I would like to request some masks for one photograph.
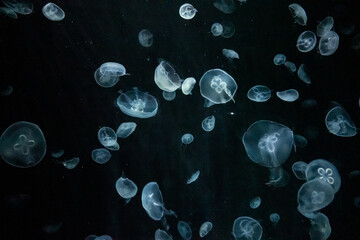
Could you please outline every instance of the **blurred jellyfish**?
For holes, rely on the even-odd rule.
[[[209,132],[213,130],[215,126],[215,117],[213,115],[206,117],[202,122],[202,127],[204,131]]]
[[[233,0],[215,0],[213,4],[213,6],[222,12],[226,14],[230,14],[234,12],[235,10],[235,2],[234,4]]]
[[[294,142],[296,147],[303,148],[307,146],[308,142],[306,138],[300,135],[296,134],[294,134]]]
[[[196,172],[191,175],[191,177],[187,180],[187,184],[190,184],[196,181],[198,178],[200,174],[200,172],[198,169]]]
[[[300,180],[306,180],[306,176],[305,172],[307,168],[307,163],[300,161],[295,162],[292,166],[292,170],[295,176]]]
[[[47,224],[44,226],[43,226],[42,230],[48,234],[53,234],[59,231],[59,229],[63,226],[63,222],[59,221],[55,221],[57,222],[53,222],[49,224]]]
[[[229,59],[239,59],[239,56],[237,52],[231,49],[222,49],[222,52],[225,57]]]
[[[280,91],[276,92],[276,95],[282,100],[288,102],[292,102],[296,101],[299,97],[299,94],[297,90],[293,89],[287,89],[289,90]]]
[[[155,240],[172,240],[172,239],[171,235],[168,235],[164,230],[158,229],[155,232]]]
[[[317,101],[314,99],[307,99],[303,101],[302,100],[301,106],[304,108],[312,108],[316,106],[317,105]]]
[[[322,37],[320,38],[319,43],[319,51],[322,56],[328,56],[333,54],[337,49],[339,45],[339,37],[337,33],[333,31],[329,31],[325,33],[324,33]]]
[[[103,236],[99,236],[94,239],[95,240],[112,240],[112,237],[108,235],[101,235]]]
[[[271,213],[269,217],[270,221],[275,225],[280,221],[280,215],[277,213]]]
[[[191,92],[196,82],[195,78],[191,77],[189,77],[185,79],[181,86],[182,90],[182,92],[184,95],[188,95],[192,93]]]
[[[5,7],[0,7],[0,14],[1,14],[14,19],[17,19],[18,17],[15,11],[12,9]]]
[[[236,219],[233,224],[233,228],[232,233],[235,239],[238,240],[259,240],[261,239],[263,230],[259,222],[252,218],[250,217],[244,216]]]
[[[261,199],[260,197],[256,197],[252,199],[251,199],[250,203],[250,207],[253,209],[254,209],[258,208],[261,204]]]
[[[294,18],[294,22],[299,24],[300,25],[305,26],[307,22],[307,16],[305,11],[299,4],[295,3],[293,3],[288,6],[289,9],[293,18]]]
[[[280,65],[284,64],[286,60],[286,56],[283,54],[279,54],[275,55],[275,56],[273,60],[274,64],[278,66],[279,65]]]
[[[321,37],[326,33],[330,31],[333,27],[334,23],[334,19],[330,16],[326,16],[322,21],[318,23],[317,27],[317,31],[316,32],[317,36]]]
[[[220,36],[223,32],[223,27],[221,23],[213,23],[211,27],[211,31],[213,35],[214,36]]]
[[[190,19],[194,18],[197,12],[197,9],[193,7],[194,6],[188,3],[184,3],[186,4],[181,5],[179,9],[179,14],[181,17],[182,18],[186,20],[190,20]]]
[[[135,130],[137,126],[138,125],[134,122],[123,122],[125,123],[121,123],[116,132],[117,137],[120,138],[126,138],[132,134]]]
[[[187,133],[185,134],[181,137],[181,139],[182,143],[187,145],[193,142],[194,138],[192,134],[188,133]]]
[[[304,82],[308,84],[311,84],[311,80],[309,76],[308,71],[305,65],[303,64],[302,63],[298,69],[297,74],[300,79]]]
[[[156,67],[154,76],[154,80],[156,84],[160,89],[168,92],[172,92],[176,90],[181,87],[181,80],[179,76],[175,71],[173,67],[167,62],[165,61],[161,61],[159,65]]]
[[[335,106],[337,107],[332,108],[327,114],[325,118],[325,124],[330,133],[331,133],[337,136],[344,137],[351,137],[356,135],[357,131],[357,130],[355,126],[347,112],[341,107],[339,106]]]
[[[173,101],[176,97],[176,91],[172,92],[163,91],[162,94],[163,98],[167,101]]]
[[[117,137],[115,132],[112,128],[108,127],[103,127],[99,129],[98,134],[98,139],[101,144],[105,147],[107,147],[111,146],[116,145],[117,141]]]
[[[139,44],[143,47],[151,47],[153,43],[153,34],[147,29],[143,29],[139,32],[138,37]]]
[[[201,238],[202,238],[208,234],[212,229],[213,228],[213,224],[211,222],[207,221],[205,222],[201,225],[201,226],[199,230],[199,234]]]
[[[327,216],[321,213],[317,213],[314,218],[310,219],[312,225],[309,232],[310,234],[310,239],[313,240],[327,240],[331,233],[331,228],[329,220]]]
[[[62,149],[60,149],[51,153],[51,156],[55,158],[59,158],[64,154],[64,150]]]
[[[358,196],[354,198],[354,203],[355,207],[360,208],[360,196]]]
[[[286,61],[285,60],[284,65],[289,71],[294,72],[295,72],[297,68],[296,69],[296,65],[292,62],[288,61]]]
[[[300,52],[308,52],[315,48],[317,41],[316,34],[311,31],[305,31],[299,35],[296,46]]]
[[[15,12],[23,15],[27,15],[33,12],[33,3],[29,0],[3,0],[4,5]]]
[[[126,204],[130,202],[131,198],[133,198],[136,194],[138,189],[135,183],[131,180],[127,178],[126,177],[123,171],[122,174],[120,178],[116,181],[115,187],[118,193],[121,197],[125,199]]]
[[[50,2],[43,6],[42,11],[43,15],[47,18],[52,21],[60,21],[64,19],[65,17],[65,13],[60,7],[55,4]]]
[[[99,149],[95,149],[91,152],[91,156],[93,160],[94,161],[99,164],[104,164],[109,161],[111,157],[111,153],[106,149],[102,148],[97,148]]]
[[[221,34],[221,36],[225,38],[229,38],[233,36],[235,33],[235,27],[233,23],[228,21],[224,21],[222,22],[223,30]]]
[[[184,240],[190,240],[192,237],[192,231],[188,223],[187,223],[183,221],[179,221],[177,225],[177,228],[180,235]]]
[[[255,102],[265,102],[270,99],[271,95],[271,91],[268,87],[261,85],[256,85],[249,89],[249,90],[247,93],[247,97],[251,100]]]
[[[66,168],[70,170],[75,168],[79,163],[80,162],[80,158],[79,157],[75,157],[70,159],[69,159],[62,162],[62,165]]]

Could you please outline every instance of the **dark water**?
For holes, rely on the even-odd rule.
[[[352,38],[360,32],[360,25],[357,1],[299,1],[307,13],[309,22],[305,28],[294,23],[287,7],[292,1],[250,0],[241,7],[237,1],[236,12],[227,16],[212,6],[212,1],[189,1],[199,10],[194,19],[187,21],[179,17],[178,10],[183,1],[74,0],[70,1],[55,1],[67,14],[62,22],[51,22],[42,15],[41,10],[46,1],[34,1],[34,12],[28,16],[19,15],[19,19],[1,18],[0,55],[1,83],[13,86],[14,90],[11,95],[0,99],[0,131],[4,131],[10,124],[22,120],[37,123],[46,137],[48,152],[41,163],[29,169],[19,169],[0,161],[1,217],[1,239],[82,239],[91,234],[101,235],[107,234],[118,240],[133,240],[153,239],[155,230],[162,227],[161,223],[151,220],[141,206],[141,189],[150,181],[158,182],[167,208],[174,210],[179,218],[167,217],[173,239],[181,239],[175,228],[178,220],[190,222],[194,239],[199,239],[198,230],[203,221],[211,221],[215,227],[206,238],[220,240],[231,239],[232,222],[239,216],[249,216],[258,220],[263,228],[263,239],[309,239],[310,222],[297,211],[297,192],[303,182],[295,178],[291,172],[291,165],[298,160],[308,162],[317,158],[327,159],[337,167],[342,178],[342,185],[333,202],[321,211],[328,216],[332,230],[331,239],[360,239],[360,209],[354,206],[353,198],[360,195],[360,177],[349,178],[347,173],[360,168],[359,136],[343,138],[329,134],[323,122],[333,100],[344,106],[356,125],[360,126],[359,96],[360,55],[351,48]],[[268,180],[268,170],[250,161],[241,142],[242,135],[253,122],[263,119],[275,121],[290,127],[294,132],[308,137],[309,145],[292,153],[283,166],[291,175],[289,185],[274,190],[264,185]],[[199,81],[204,72],[213,68],[222,68],[234,77],[239,87],[235,97],[236,102],[205,108],[197,84],[192,95],[186,96],[178,91],[174,102],[166,102],[152,78],[159,59],[165,59],[172,63],[182,78],[193,76]],[[300,53],[295,46],[298,35],[305,30],[316,31],[316,23],[328,15],[333,16],[340,41],[339,49],[332,56],[322,57],[314,50],[308,53]],[[159,103],[159,112],[154,118],[136,119],[125,115],[114,104],[120,90],[129,90],[135,86],[155,96]],[[92,161],[90,154],[93,149],[101,147],[96,133],[103,125],[117,129],[120,122],[133,121],[139,125],[132,136],[119,140],[120,148],[104,166]],[[123,77],[116,86],[106,89],[97,85],[93,77],[94,71],[107,60],[122,63],[131,75]],[[272,61],[276,53],[283,53],[298,66],[304,62],[308,68],[313,82],[309,87],[283,67],[276,67]],[[115,183],[122,171],[139,186],[139,192],[126,207],[115,189]],[[246,96],[248,89],[257,84],[265,85],[274,90],[272,99],[265,103],[250,102]],[[209,32],[213,22],[232,21],[236,28],[233,38],[214,37]],[[64,159],[80,156],[80,164],[73,170],[66,169],[52,158],[50,153],[58,149],[65,149]],[[274,92],[294,87],[300,94],[300,99],[292,104],[277,99]],[[138,44],[137,35],[142,28],[148,28],[154,35],[154,45],[148,49]],[[202,131],[201,122],[208,115],[216,116],[216,128],[210,133]],[[239,54],[241,59],[230,62],[220,53],[223,48],[235,49]],[[187,146],[181,145],[180,138],[186,132],[194,134],[195,141]],[[314,109],[301,108],[301,101],[310,98],[316,99],[318,104]],[[256,196],[263,198],[261,206],[254,210],[249,207],[249,201]],[[269,215],[275,211],[282,217],[276,228],[269,222]],[[44,226],[60,224],[58,232],[49,235],[43,231]],[[201,172],[199,179],[190,185],[186,185],[186,179],[197,170]],[[350,35],[343,34],[342,29],[353,24],[356,30]],[[307,134],[309,128],[319,133],[312,137]]]

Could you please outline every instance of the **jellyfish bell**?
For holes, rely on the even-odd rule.
[[[201,226],[199,230],[199,236],[202,238],[208,234],[212,229],[213,228],[213,224],[211,222],[207,221],[205,222],[201,225]]]
[[[166,232],[166,231],[159,229],[158,228],[155,232],[155,240],[172,240],[172,238],[170,234],[169,236]]]
[[[299,68],[298,69],[297,74],[300,79],[307,84],[311,84],[311,80],[306,66],[304,65],[306,64],[301,64]]]
[[[215,122],[216,120],[214,116],[213,115],[206,117],[202,122],[202,127],[204,131],[209,132],[213,130],[215,126]]]
[[[295,72],[297,68],[296,69],[296,65],[292,62],[288,61],[286,61],[285,60],[284,65],[289,71],[294,72]]]
[[[106,88],[113,87],[119,81],[119,77],[118,76],[103,74],[101,74],[100,69],[99,67],[94,73],[94,78],[96,82],[96,83],[102,87]]]
[[[183,82],[181,86],[182,93],[185,95],[189,95],[190,94],[191,96],[191,92],[194,87],[194,86],[196,82],[195,78],[191,77],[187,77],[189,78],[186,78]]]
[[[123,172],[121,177],[119,178],[118,179],[115,184],[115,187],[118,193],[121,197],[125,199],[126,203],[130,202],[131,198],[133,198],[137,193],[138,189],[136,184],[131,180],[127,178],[126,177],[124,173],[125,172]]]
[[[163,91],[162,94],[163,98],[167,101],[173,101],[176,97],[176,91],[172,92]]]
[[[325,118],[325,124],[330,133],[331,133],[337,136],[344,137],[351,137],[356,135],[357,131],[357,129],[351,119],[347,112],[340,106],[336,106],[331,109],[327,114]]]
[[[43,6],[42,11],[43,15],[48,19],[52,21],[60,21],[64,19],[65,17],[65,13],[59,6],[55,4],[50,2]]]
[[[190,19],[194,18],[197,12],[197,9],[193,7],[194,6],[188,3],[184,3],[186,4],[181,5],[179,9],[179,13],[180,17],[186,20],[190,20]]]
[[[223,32],[223,27],[221,23],[213,23],[211,27],[211,32],[213,35],[214,36],[220,36]]]
[[[278,97],[282,100],[288,102],[292,102],[296,101],[299,97],[299,94],[297,90],[293,89],[287,89],[289,90],[280,91],[276,92],[277,97]]]
[[[116,132],[117,137],[120,138],[126,138],[132,134],[135,130],[137,126],[138,125],[134,122],[123,122],[125,123],[121,123]]]
[[[115,62],[106,62],[101,65],[99,69],[100,73],[100,74],[104,75],[120,77],[121,76],[128,75],[130,74],[126,73],[126,69],[122,64]]]
[[[309,232],[311,240],[327,240],[330,235],[332,230],[331,229],[330,223],[328,217],[325,215],[321,213],[317,213],[312,217],[314,218],[310,219],[312,225]]]
[[[159,65],[156,67],[154,75],[154,80],[156,84],[160,89],[168,92],[172,92],[176,90],[181,87],[181,80],[179,76],[175,71],[173,67],[167,62],[163,60],[161,60]]]
[[[238,218],[234,220],[232,234],[236,240],[244,240],[248,239],[255,240],[260,240],[262,236],[263,231],[262,227],[257,220],[254,219],[250,217],[244,216]]]
[[[322,21],[318,23],[316,32],[317,36],[321,37],[322,36],[327,32],[331,31],[334,25],[334,19],[330,16],[326,16]]]
[[[300,25],[305,26],[307,22],[307,16],[305,11],[300,5],[296,3],[293,3],[288,6],[288,7],[293,18],[294,18],[294,22],[299,24]]]
[[[248,93],[247,91],[247,96],[251,101],[258,102],[265,102],[269,100],[271,96],[271,91],[268,87],[261,85],[256,85],[249,89]]]
[[[153,34],[147,29],[143,29],[139,32],[138,37],[139,44],[143,47],[151,47],[153,43]]]
[[[177,228],[180,235],[184,240],[190,240],[192,237],[192,231],[188,223],[187,223],[183,221],[179,221],[177,225]]]
[[[115,145],[117,141],[117,137],[115,132],[112,128],[108,127],[103,127],[99,129],[98,134],[98,139],[101,144],[105,147],[107,147]]]
[[[213,6],[222,12],[226,14],[230,14],[234,12],[235,10],[235,2],[234,4],[233,0],[215,0],[213,4]]]
[[[261,204],[261,199],[260,197],[256,197],[252,199],[251,199],[250,203],[250,207],[253,209],[254,209],[258,208]]]
[[[276,54],[274,57],[273,61],[275,65],[279,66],[280,65],[284,64],[286,60],[286,56],[283,54]]]
[[[224,21],[220,24],[222,24],[223,30],[221,34],[222,37],[227,38],[231,38],[235,33],[235,26],[232,22],[226,21]]]
[[[292,166],[292,170],[296,178],[298,178],[300,180],[306,180],[306,172],[305,174],[307,167],[308,164],[304,162],[300,161],[297,162],[295,162]]]
[[[23,15],[27,15],[33,12],[33,7],[34,9],[33,3],[29,0],[5,0],[3,1],[2,1],[4,5],[15,12]]]
[[[333,54],[337,49],[339,45],[339,37],[337,33],[333,31],[328,31],[323,34],[319,41],[319,51],[322,56],[328,56]]]
[[[300,52],[308,52],[315,48],[317,41],[316,34],[311,31],[305,31],[299,35],[296,46]]]
[[[222,52],[225,57],[231,60],[232,59],[239,59],[239,56],[237,52],[231,49],[222,49]]]

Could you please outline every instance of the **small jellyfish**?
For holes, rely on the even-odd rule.
[[[310,219],[312,225],[309,232],[311,240],[327,240],[330,235],[332,230],[331,229],[330,223],[328,217],[325,215],[321,213],[316,213],[314,217]]]
[[[171,235],[168,235],[164,230],[158,229],[155,232],[155,240],[172,240],[172,239]]]
[[[220,36],[223,32],[223,27],[221,23],[213,23],[211,27],[211,31],[213,35],[214,36]]]
[[[260,197],[256,197],[252,199],[251,199],[250,203],[250,207],[253,209],[254,209],[258,208],[261,204],[261,199]]]
[[[208,234],[212,229],[213,228],[213,224],[211,222],[207,221],[205,222],[201,225],[201,226],[199,230],[199,234],[201,238],[202,238]]]
[[[231,38],[235,33],[235,27],[233,23],[228,21],[224,21],[223,23],[222,21],[223,31],[221,35],[222,37],[227,38]]]
[[[296,46],[300,52],[308,52],[315,48],[317,41],[316,34],[311,31],[305,31],[299,35]]]
[[[98,68],[94,73],[94,78],[97,84],[101,86],[102,87],[106,88],[113,87],[119,81],[119,77],[118,76],[103,74],[100,73],[100,68]]]
[[[294,142],[296,147],[303,148],[307,146],[308,142],[308,140],[304,137],[300,135],[296,134],[294,134]]]
[[[176,90],[181,87],[181,80],[179,76],[175,71],[173,67],[167,62],[165,61],[161,61],[159,65],[156,67],[154,75],[154,80],[156,84],[160,89],[168,92],[172,92]]]
[[[104,164],[109,161],[111,157],[111,153],[106,149],[102,148],[97,148],[99,149],[95,149],[91,152],[91,156],[93,160],[94,161],[99,164]]]
[[[354,203],[355,207],[360,208],[360,196],[358,196],[354,198]]]
[[[120,138],[126,138],[132,134],[135,130],[137,126],[137,124],[133,122],[123,122],[125,123],[121,123],[116,132],[117,137]]]
[[[292,170],[296,178],[298,178],[300,180],[306,180],[306,172],[305,174],[307,167],[308,164],[302,161],[299,161],[295,162],[292,166]]]
[[[187,223],[183,221],[179,221],[177,225],[177,228],[180,235],[184,240],[190,240],[192,237],[192,231],[188,223]]]
[[[271,213],[269,217],[270,221],[275,225],[280,221],[280,215],[277,213]]]
[[[330,16],[326,16],[322,21],[318,23],[316,32],[317,36],[321,37],[322,36],[327,32],[331,31],[331,28],[332,30],[334,23],[334,19]]]
[[[5,0],[1,2],[3,2],[5,6],[17,13],[24,15],[27,15],[33,12],[33,3],[29,0]]]
[[[125,75],[129,75],[130,74],[126,73],[126,69],[122,64],[115,62],[104,62],[99,68],[100,74],[110,76],[120,77]]]
[[[0,7],[0,14],[2,14],[6,16],[11,18],[16,19],[18,18],[17,13],[12,9],[5,7]]]
[[[293,18],[294,18],[294,22],[299,24],[300,25],[305,26],[307,22],[307,16],[305,11],[299,4],[295,3],[291,4],[288,7],[291,13]]]
[[[230,14],[234,12],[235,10],[235,2],[234,4],[233,0],[215,0],[213,4],[213,6],[222,12],[226,14]]]
[[[335,106],[337,107],[332,108],[327,114],[325,118],[325,124],[330,133],[331,133],[337,136],[344,137],[351,137],[356,135],[357,131],[356,127],[355,126],[347,112],[341,107],[339,106]]]
[[[247,97],[251,100],[255,102],[265,102],[269,100],[271,96],[271,91],[268,87],[261,85],[256,85],[249,89],[249,90],[247,93]]]
[[[183,94],[185,95],[189,95],[190,94],[191,96],[191,92],[194,87],[194,86],[196,82],[195,78],[191,77],[189,77],[185,79],[181,86]]]
[[[65,13],[60,7],[55,4],[50,2],[43,6],[42,11],[43,15],[47,18],[52,21],[60,21],[64,19],[65,17]]]
[[[322,37],[320,38],[319,43],[319,51],[322,56],[328,56],[333,54],[337,49],[339,45],[339,37],[337,33],[333,31],[329,31],[325,33],[324,33]]]
[[[186,20],[190,20],[190,19],[194,18],[197,12],[197,9],[193,7],[194,6],[188,3],[184,3],[186,4],[181,5],[179,9],[179,14],[181,17],[182,18]]]
[[[176,91],[172,92],[163,91],[162,94],[163,98],[167,101],[173,101],[176,97]]]
[[[141,46],[144,47],[151,47],[153,43],[153,35],[150,31],[146,29],[142,29],[139,33],[138,36],[138,40]]]
[[[101,144],[105,147],[113,146],[116,145],[117,141],[117,137],[115,132],[112,128],[108,127],[103,127],[99,129],[98,134],[98,139]]]
[[[187,180],[187,184],[190,184],[196,181],[198,178],[200,174],[200,171],[199,170],[197,171],[191,175],[191,177]]]
[[[311,108],[313,108],[317,105],[317,101],[314,99],[307,99],[303,101],[302,100],[301,107],[308,109]]]
[[[297,68],[296,69],[296,65],[292,62],[288,61],[286,61],[285,60],[284,65],[289,71],[294,72],[295,72]]]
[[[239,59],[239,56],[237,52],[231,49],[222,49],[222,52],[225,57],[229,59]]]
[[[280,65],[284,64],[286,60],[286,56],[283,54],[279,54],[275,55],[275,56],[273,60],[274,64],[278,66],[279,65]]]
[[[202,122],[202,127],[204,131],[209,132],[213,130],[215,126],[215,117],[213,115],[206,117]]]
[[[305,65],[303,64],[302,63],[298,69],[297,74],[300,79],[307,84],[311,84],[311,80],[309,76],[308,71]]]
[[[299,97],[299,94],[297,90],[293,89],[287,89],[289,90],[280,91],[276,92],[276,95],[282,100],[288,102],[292,102],[296,101]]]
[[[193,142],[194,138],[192,134],[188,133],[184,134],[181,138],[181,141],[182,143],[187,145]]]
[[[59,158],[64,154],[64,150],[62,149],[60,149],[51,153],[51,156],[55,158]]]
[[[62,162],[62,165],[66,168],[70,170],[75,168],[79,163],[80,162],[80,158],[79,157],[75,157],[70,159],[69,159]]]
[[[138,189],[135,183],[131,180],[127,178],[126,177],[124,173],[125,172],[122,172],[122,176],[116,181],[115,186],[116,189],[118,193],[121,197],[125,199],[126,203],[129,203],[132,197],[133,198],[136,194]]]
[[[259,222],[252,218],[250,217],[244,216],[236,219],[233,224],[233,228],[232,233],[235,239],[238,240],[260,240],[262,236],[263,230]]]

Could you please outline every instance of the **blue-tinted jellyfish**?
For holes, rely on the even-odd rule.
[[[296,69],[296,65],[292,62],[288,61],[286,61],[285,60],[284,65],[289,71],[294,72],[295,72],[297,68]]]
[[[156,67],[154,75],[154,80],[156,84],[161,90],[169,92],[172,92],[176,90],[181,87],[181,80],[179,76],[174,69],[169,63],[165,61],[161,61],[159,65]]]
[[[297,90],[293,89],[287,89],[289,90],[280,91],[276,92],[277,97],[278,97],[282,100],[288,102],[292,102],[296,101],[299,97],[299,94]]]
[[[229,59],[239,59],[239,56],[237,52],[231,49],[222,49],[222,52],[225,57]]]
[[[330,16],[326,16],[322,21],[318,23],[317,28],[316,34],[320,37],[324,35],[327,32],[331,31],[331,28],[332,30],[334,23],[334,19]]]
[[[311,80],[306,67],[304,64],[301,64],[299,68],[298,69],[297,74],[300,79],[307,84],[311,84]]]
[[[213,228],[213,224],[211,222],[207,221],[205,222],[201,225],[201,226],[199,230],[199,236],[202,238],[208,234],[212,229]]]
[[[79,157],[75,157],[70,159],[69,159],[62,162],[62,165],[66,168],[70,170],[75,168],[79,163],[80,162],[80,158]]]
[[[59,221],[55,221],[57,222],[52,222],[43,226],[42,230],[46,233],[49,234],[53,234],[59,231],[59,229],[63,226],[63,222]]]
[[[270,187],[274,187],[279,188],[287,185],[290,179],[290,177],[289,173],[282,168],[282,166],[278,166],[280,167],[269,168],[269,181],[265,184]]]
[[[188,133],[184,134],[181,138],[181,141],[182,143],[187,145],[193,142],[194,138],[192,134]]]
[[[104,164],[109,161],[111,157],[111,154],[107,149],[101,148],[97,149],[95,149],[91,152],[92,160],[99,164]]]
[[[115,187],[118,193],[121,197],[125,199],[126,203],[130,202],[131,198],[133,198],[136,194],[138,190],[137,185],[131,180],[127,178],[126,177],[124,173],[125,172],[122,172],[122,176],[116,181]]]
[[[60,21],[64,19],[65,17],[65,13],[60,7],[53,3],[47,3],[47,4],[43,6],[42,11],[43,15],[47,18],[52,21]]]
[[[271,95],[271,91],[268,87],[261,85],[256,85],[249,89],[249,90],[247,93],[247,97],[251,100],[255,102],[265,102],[270,99]]]
[[[339,45],[339,37],[337,33],[333,31],[329,31],[325,33],[324,33],[322,37],[320,38],[319,43],[319,51],[322,56],[328,56],[333,54],[337,49]]]
[[[314,99],[307,99],[303,101],[302,100],[301,107],[309,109],[309,108],[313,108],[314,107],[318,104],[316,100]]]
[[[236,219],[233,224],[233,228],[232,233],[235,239],[238,240],[259,240],[261,239],[263,230],[259,222],[252,218],[250,217],[244,216]]]
[[[33,12],[33,3],[29,0],[5,0],[1,2],[3,2],[5,6],[11,9],[17,13],[24,15],[27,15]]]
[[[331,228],[329,220],[327,216],[321,213],[316,213],[316,215],[311,219],[310,220],[312,225],[309,232],[311,240],[327,240],[331,233]]]
[[[135,130],[137,126],[138,125],[134,122],[123,122],[125,123],[121,123],[116,132],[117,137],[120,138],[126,138],[132,134]]]
[[[275,225],[280,221],[280,215],[277,213],[271,213],[269,217],[270,221]]]
[[[305,174],[307,167],[308,164],[302,161],[299,161],[295,162],[292,166],[292,170],[296,178],[300,179],[301,180],[306,180],[306,172]]]
[[[279,65],[280,65],[284,64],[286,60],[286,56],[283,54],[279,54],[275,55],[275,56],[273,60],[274,64],[278,66]]]
[[[17,19],[18,17],[15,11],[12,9],[5,7],[0,7],[0,14],[1,14],[14,19]],[[1,94],[0,94],[1,96],[5,96]]]
[[[112,128],[108,127],[103,127],[99,129],[98,134],[98,139],[101,144],[105,147],[110,147],[116,145],[117,141],[117,137],[115,132]]]
[[[143,47],[151,47],[153,43],[153,34],[147,29],[143,29],[139,32],[138,37],[139,44]]]
[[[235,103],[234,96],[236,92],[238,87],[234,79],[227,73],[221,69],[211,69],[204,73],[199,82],[201,95],[210,101],[215,104],[221,104],[226,103],[232,99]]]
[[[331,133],[337,136],[344,137],[351,137],[356,135],[357,131],[356,127],[355,126],[347,112],[341,107],[339,106],[335,106],[337,107],[332,108],[327,114],[325,118],[325,124],[330,133]]]
[[[3,160],[9,164],[16,167],[22,168],[26,168],[34,166],[40,162],[45,155],[46,151],[46,141],[42,131],[36,124],[24,121],[20,121],[13,124],[8,127],[2,134],[0,138],[0,154]]]
[[[190,20],[190,19],[194,18],[197,12],[197,9],[193,7],[194,6],[188,3],[184,3],[186,4],[181,5],[179,9],[179,13],[180,17],[186,20]]]
[[[176,97],[176,91],[172,92],[163,91],[162,94],[163,98],[167,101],[173,101]]]
[[[192,174],[190,178],[187,180],[187,184],[191,184],[191,183],[196,181],[198,178],[200,174],[200,172],[198,169],[196,172]]]
[[[115,75],[102,74],[100,71],[100,68],[98,68],[94,73],[94,78],[96,82],[96,83],[102,87],[107,88],[114,86],[119,81],[119,77]]]
[[[256,197],[252,199],[251,199],[250,203],[250,207],[253,209],[254,209],[258,208],[261,204],[261,199],[260,197]]]
[[[233,0],[215,0],[213,4],[213,6],[222,12],[226,14],[230,14],[234,12],[235,10],[235,2],[234,4]]]
[[[233,23],[228,21],[224,21],[221,23],[223,27],[223,32],[222,30],[221,36],[225,38],[229,38],[233,36],[235,33],[235,27]]]
[[[172,240],[172,239],[171,235],[168,235],[164,230],[158,229],[155,232],[155,240]]]
[[[294,22],[299,24],[300,25],[305,26],[307,22],[307,16],[305,11],[300,5],[296,3],[293,3],[288,6],[288,7],[290,11],[293,18],[294,18]]]
[[[134,117],[141,118],[149,118],[155,116],[158,110],[158,105],[157,101],[153,96],[146,92],[142,92],[136,88],[133,89],[124,93],[120,91],[120,95],[117,100],[117,104],[121,111],[127,115]]]
[[[62,149],[60,149],[51,153],[51,156],[55,158],[59,158],[64,154],[64,150]]]
[[[112,237],[108,235],[101,235],[103,236],[99,236],[94,239],[95,240],[112,240]]]
[[[192,237],[192,231],[188,223],[187,223],[183,221],[179,221],[177,225],[177,228],[180,235],[184,240],[190,240]]]
[[[202,127],[204,131],[209,132],[213,130],[215,126],[215,117],[213,115],[206,117],[202,122]]]
[[[189,95],[190,94],[191,96],[191,92],[194,87],[194,86],[196,82],[195,78],[191,77],[189,77],[185,79],[181,86],[182,93],[185,95]]]
[[[300,135],[296,134],[294,134],[294,141],[295,147],[303,148],[307,146],[308,142],[308,140],[304,137]]]
[[[223,32],[223,27],[221,23],[213,23],[211,27],[211,32],[213,35],[214,36],[220,36]]]
[[[315,48],[317,41],[316,34],[311,31],[305,31],[299,35],[296,46],[300,52],[308,52]]]
[[[125,67],[121,64],[116,62],[104,62],[99,68],[100,74],[110,76],[120,77],[125,75],[129,75],[126,71]]]

